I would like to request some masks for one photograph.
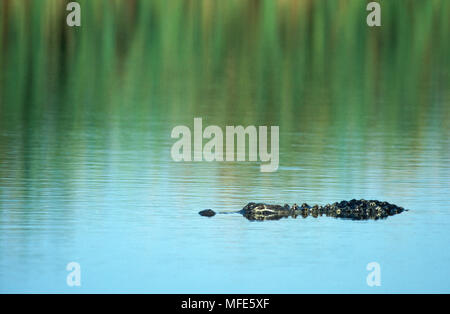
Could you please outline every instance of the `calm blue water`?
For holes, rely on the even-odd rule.
[[[425,128],[420,136],[426,140],[418,145],[414,138],[400,137],[382,123],[376,124],[371,131],[344,131],[338,121],[329,128],[342,130],[324,138],[322,130],[297,131],[295,126],[280,126],[280,169],[274,173],[259,173],[259,163],[176,163],[170,160],[170,130],[174,125],[164,122],[162,117],[140,115],[120,116],[110,115],[108,126],[100,126],[94,113],[82,128],[72,126],[56,132],[55,120],[50,114],[45,121],[11,126],[1,132],[3,154],[0,166],[0,292],[136,292],[201,293],[394,292],[449,292],[450,254],[448,249],[450,220],[449,189],[450,178],[449,157],[449,139],[436,127]],[[250,222],[239,215],[219,215],[209,220],[197,214],[200,209],[237,210],[250,201],[277,203],[305,202],[322,204],[350,198],[381,199],[406,207],[411,211],[380,221],[344,221],[326,217],[262,222]],[[81,265],[81,287],[67,287],[65,266],[73,260]],[[366,264],[377,261],[381,267],[382,287],[368,287]],[[59,116],[61,125],[70,125],[70,117]],[[182,123],[193,123],[188,114],[179,118]],[[313,122],[321,118],[313,112],[310,117]]]

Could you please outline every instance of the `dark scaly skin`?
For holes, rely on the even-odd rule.
[[[368,201],[364,200],[353,200],[349,201],[342,201],[338,203],[328,204],[323,206],[315,205],[311,207],[307,204],[303,204],[299,207],[296,203],[292,207],[287,204],[283,206],[279,205],[272,205],[260,203],[249,203],[241,210],[235,213],[239,213],[249,220],[253,221],[274,220],[291,217],[296,218],[301,215],[304,218],[311,216],[315,218],[322,216],[354,220],[373,220],[384,219],[390,216],[402,213],[405,209],[401,207],[385,202],[373,200]],[[202,216],[211,217],[217,214],[211,210],[206,210],[199,213]]]

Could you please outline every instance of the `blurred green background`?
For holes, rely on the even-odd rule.
[[[59,143],[58,147],[65,152],[87,150],[67,140],[67,133],[73,130],[88,132],[89,127],[94,126],[115,138],[121,147],[129,145],[125,130],[138,128],[161,139],[161,144],[172,144],[169,138],[171,127],[182,124],[192,125],[194,116],[203,117],[206,125],[278,125],[289,134],[281,139],[281,152],[311,154],[310,159],[322,155],[326,147],[317,143],[332,143],[343,146],[346,151],[362,152],[375,145],[386,151],[385,162],[396,162],[387,151],[406,137],[415,143],[405,148],[407,154],[417,154],[426,148],[430,139],[427,132],[434,129],[431,141],[448,139],[450,114],[448,102],[450,40],[449,2],[436,0],[424,1],[382,1],[382,27],[369,28],[366,23],[366,0],[305,0],[301,1],[241,0],[215,1],[207,0],[139,1],[101,0],[80,2],[82,9],[82,28],[72,28],[65,25],[67,1],[55,0],[26,1],[2,0],[0,8],[0,130],[17,130],[25,146],[35,138],[48,138]],[[4,155],[17,144],[17,138],[2,136],[0,140],[0,154]],[[312,144],[305,151],[294,147],[299,141]],[[166,123],[156,126],[142,121],[142,117]],[[166,147],[156,146],[164,158],[169,158]],[[449,148],[441,145],[438,154],[446,156]],[[361,140],[348,145],[344,142],[353,136]],[[369,140],[374,134],[383,134],[373,142]],[[291,135],[300,132],[304,137]]]
[[[416,124],[412,136],[420,138],[420,131],[435,108],[426,98],[426,94],[438,99],[449,83],[449,67],[450,5],[448,1],[382,1],[382,28],[370,28],[365,24],[367,0],[332,0],[274,1],[268,0],[230,1],[192,0],[157,1],[115,0],[79,1],[82,8],[82,28],[71,28],[65,25],[66,14],[65,5],[70,1],[52,0],[27,1],[2,0],[0,7],[1,80],[0,93],[2,123],[19,123],[25,117],[33,118],[47,111],[71,111],[75,123],[92,110],[111,112],[137,111],[143,113],[164,114],[167,119],[180,110],[204,111],[219,116],[226,124],[237,111],[245,113],[263,112],[284,124],[320,128],[325,133],[332,119],[350,119],[355,128],[364,128],[367,116],[375,115],[381,120],[388,120],[389,127],[396,128],[406,119]],[[319,125],[311,126],[302,117],[315,110],[321,117]],[[448,109],[443,114],[432,118],[448,131]],[[249,115],[241,119],[251,124],[253,118]],[[321,95],[320,104],[309,100]]]

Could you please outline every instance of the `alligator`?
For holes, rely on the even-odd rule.
[[[352,220],[373,220],[384,219],[390,216],[396,215],[406,211],[403,207],[388,203],[375,200],[354,200],[337,202],[321,206],[317,205],[311,206],[305,203],[300,206],[296,204],[292,206],[285,204],[284,206],[278,205],[273,205],[261,203],[248,203],[241,211],[227,212],[220,212],[219,214],[239,213],[249,220],[252,221],[277,220],[290,217],[295,218],[299,216],[306,218],[309,216],[316,218],[320,216],[324,216]],[[211,217],[216,216],[216,212],[210,209],[199,211],[200,216]]]

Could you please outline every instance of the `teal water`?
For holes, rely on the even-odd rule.
[[[450,112],[448,23],[437,2],[418,5],[416,10],[404,12],[393,3],[384,27],[376,32],[364,26],[365,10],[353,0],[334,20],[329,17],[337,1],[288,7],[287,0],[275,11],[269,2],[255,6],[230,1],[225,8],[205,7],[179,11],[176,5],[165,7],[157,1],[143,4],[134,24],[121,19],[124,10],[87,13],[81,30],[60,29],[34,18],[30,28],[22,4],[1,8],[0,13],[10,18],[0,25],[2,45],[0,80],[0,292],[59,292],[63,293],[114,292],[188,293],[412,292],[450,292],[450,252],[447,247],[450,241]],[[274,173],[260,173],[260,162],[203,162],[175,163],[171,158],[171,130],[178,125],[193,127],[194,117],[202,117],[204,125],[276,125],[280,127],[280,168]],[[248,202],[325,204],[352,198],[377,199],[394,203],[411,211],[380,221],[344,221],[326,217],[259,222],[251,222],[238,215],[219,215],[210,219],[198,216],[198,211],[208,208],[218,211],[239,210]],[[81,287],[68,287],[66,264],[77,261],[81,267]],[[366,266],[373,261],[381,265],[381,287],[368,287]],[[129,25],[125,32],[114,25]],[[102,21],[102,28],[88,23]]]

